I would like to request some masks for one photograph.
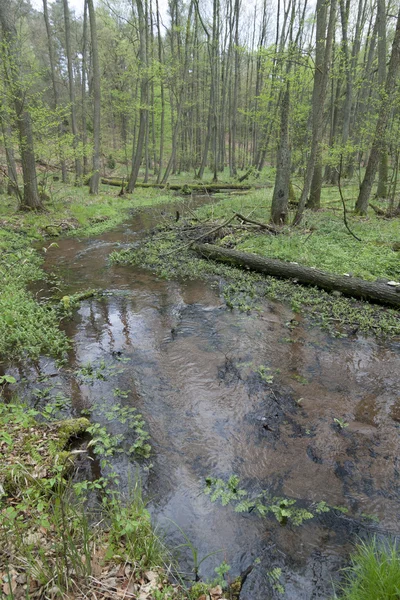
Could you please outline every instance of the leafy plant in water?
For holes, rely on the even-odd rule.
[[[297,506],[295,499],[271,496],[268,492],[263,491],[256,495],[249,497],[248,492],[244,489],[239,488],[240,478],[236,475],[232,475],[227,482],[221,479],[210,477],[206,478],[206,484],[205,493],[210,496],[212,503],[220,499],[223,506],[233,503],[235,506],[235,512],[251,512],[255,510],[260,516],[265,517],[270,513],[275,517],[277,521],[283,525],[289,522],[295,526],[299,526],[306,520],[313,518],[314,514],[311,509],[307,509]],[[323,512],[325,505],[321,503],[315,507],[315,513]]]
[[[108,433],[106,428],[102,426],[98,423],[94,423],[86,430],[91,434],[92,438],[87,447],[93,447],[94,452],[99,455],[105,457],[111,456],[118,452],[123,452],[122,448],[119,446],[124,437],[120,434],[116,435],[112,435]]]
[[[271,582],[272,586],[278,593],[282,594],[286,591],[285,590],[284,586],[279,581],[282,574],[282,569],[278,567],[276,567],[266,573],[268,577]]]
[[[347,422],[342,418],[333,418],[334,422],[339,428],[341,430],[349,426],[349,423]]]
[[[261,365],[255,369],[255,372],[259,374],[262,380],[267,383],[272,383],[274,379],[274,375],[270,374],[271,369],[263,365]]]

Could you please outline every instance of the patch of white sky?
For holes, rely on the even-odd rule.
[[[250,48],[253,43],[257,44],[262,15],[264,0],[241,0],[240,30],[241,44]],[[266,0],[267,24],[267,34],[264,43],[268,44],[273,41],[275,34],[279,0]],[[207,23],[211,24],[212,20],[212,12],[213,0],[198,0],[198,6],[203,18]],[[158,0],[159,8],[162,22],[167,28],[169,24],[169,15],[168,6],[169,0]],[[74,11],[77,17],[82,17],[84,9],[84,0],[68,0],[71,11]],[[127,0],[95,0],[95,4],[99,5],[103,4],[106,6],[109,4],[113,6],[117,14],[118,12],[118,4],[121,4],[122,15],[124,11],[122,7],[128,4]],[[31,0],[32,7],[39,11],[43,11],[43,0]],[[314,12],[314,9],[316,0],[308,0],[309,12],[310,17]],[[222,18],[227,17],[224,14],[224,6],[229,3],[221,2]],[[280,0],[281,7],[281,11],[286,3]],[[50,6],[55,0],[48,0]],[[156,2],[153,1],[153,8]]]
[[[84,0],[68,0],[68,4],[71,11],[73,10],[77,16],[83,15],[84,9]],[[163,18],[168,19],[168,0],[159,0],[159,4],[160,12]],[[31,0],[32,7],[42,12],[43,8],[43,0]],[[107,5],[107,0],[95,0],[95,4],[98,5],[104,4]],[[49,0],[48,3],[50,6],[54,0]]]

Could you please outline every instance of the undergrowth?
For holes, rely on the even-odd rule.
[[[257,231],[232,235],[237,250],[289,261],[295,261],[300,264],[339,274],[346,273],[369,280],[379,278],[400,279],[400,255],[393,249],[393,245],[400,242],[399,219],[385,219],[378,217],[370,210],[367,218],[348,214],[351,228],[362,241],[355,240],[344,227],[340,197],[337,188],[322,188],[322,210],[316,212],[306,211],[300,227],[284,227],[281,235],[270,235]],[[244,196],[233,196],[213,205],[200,207],[196,212],[200,219],[224,219],[234,212],[238,212],[246,216],[251,213],[251,218],[267,223],[269,219],[272,190],[253,190]],[[354,186],[344,191],[348,197],[355,192]],[[351,212],[353,200],[348,203],[348,211]]]
[[[147,268],[166,278],[206,278],[219,283],[223,297],[228,307],[246,311],[257,309],[262,298],[289,303],[294,312],[301,312],[307,315],[313,323],[320,326],[335,336],[344,336],[351,330],[387,336],[395,336],[400,334],[400,321],[396,310],[336,295],[316,288],[303,286],[289,281],[246,271],[242,269],[204,259],[189,249],[188,244],[182,241],[178,227],[175,231],[159,231],[139,246],[112,253],[109,258],[115,263],[132,264]]]
[[[32,294],[27,288],[28,284],[43,278],[43,273],[41,269],[41,257],[29,247],[29,242],[22,234],[0,229],[0,276],[2,281],[0,293],[0,356],[12,360],[27,357],[36,359],[42,354],[47,355],[60,356],[68,349],[68,342],[65,336],[59,329],[59,319],[55,309],[47,305],[37,302]]]
[[[59,598],[71,593],[74,598],[84,598],[88,590],[96,591],[93,580],[98,581],[100,594],[110,585],[118,591],[157,593],[157,598],[187,598],[186,592],[179,586],[170,586],[165,579],[165,565],[171,563],[171,558],[153,527],[141,493],[140,481],[136,481],[128,495],[122,496],[117,487],[118,480],[115,474],[92,480],[72,481],[70,477],[75,457],[85,451],[84,447],[78,450],[68,449],[68,440],[92,428],[86,419],[75,419],[65,422],[42,421],[49,416],[14,400],[9,404],[0,403],[0,446],[3,457],[0,472],[0,595],[11,600],[33,597]],[[92,437],[95,452],[99,441]],[[104,456],[104,446],[98,452]],[[92,431],[93,436],[98,435],[99,431]]]
[[[380,542],[374,537],[366,542],[360,542],[351,556],[351,564],[344,572],[344,583],[338,590],[334,597],[344,600],[397,600],[400,596],[400,553],[398,544],[394,541]]]

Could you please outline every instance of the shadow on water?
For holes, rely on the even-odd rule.
[[[248,315],[226,309],[215,285],[199,281],[166,281],[138,268],[109,265],[109,252],[136,241],[161,218],[172,218],[176,207],[140,212],[124,225],[95,239],[62,238],[46,255],[46,270],[63,275],[66,294],[94,287],[105,291],[105,297],[83,301],[73,320],[64,325],[73,342],[68,368],[60,375],[52,362],[44,359],[36,369],[20,369],[29,393],[34,377],[49,374],[54,390],[70,400],[70,410],[75,414],[92,407],[92,419],[108,426],[113,434],[121,434],[129,441],[130,431],[120,423],[108,423],[103,414],[117,403],[135,407],[142,413],[151,436],[153,468],[145,481],[151,512],[172,546],[185,542],[171,520],[183,529],[202,556],[215,550],[223,550],[203,563],[200,573],[209,578],[222,559],[231,565],[231,580],[253,566],[241,593],[242,600],[263,600],[276,597],[296,599],[330,598],[333,582],[355,540],[372,533],[398,532],[399,500],[399,448],[400,390],[399,348],[360,337],[336,340],[308,327],[285,306],[270,302],[263,304],[259,313]],[[346,515],[336,508],[296,527],[281,525],[271,517],[262,519],[253,512],[238,515],[232,507],[214,503],[203,493],[207,475],[227,479],[233,472],[241,477],[241,485],[254,494],[266,488],[273,494],[297,499],[302,507],[324,500],[330,505],[349,509]],[[135,464],[122,453],[112,463],[126,489],[135,476]],[[74,373],[89,363],[104,373],[88,382]],[[191,570],[190,556],[182,552],[181,570]],[[256,372],[261,365],[269,375],[267,382]],[[281,568],[278,590],[272,569]],[[334,419],[349,424],[341,429]]]

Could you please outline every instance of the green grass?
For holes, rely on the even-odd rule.
[[[0,275],[2,282],[0,294],[0,356],[9,361],[26,357],[36,359],[42,354],[46,355],[61,356],[65,353],[68,347],[68,342],[65,336],[59,329],[59,319],[55,308],[37,302],[27,288],[29,283],[42,279],[41,260],[40,256],[29,247],[29,239],[19,233],[0,229]]]
[[[374,537],[371,541],[359,543],[351,558],[351,564],[345,571],[345,582],[334,597],[344,600],[397,600],[400,596],[400,552],[397,542],[378,542]]]
[[[399,219],[379,219],[371,209],[367,218],[357,217],[353,215],[348,216],[351,228],[363,242],[359,242],[349,235],[343,223],[343,213],[337,188],[324,188],[323,193],[323,210],[316,212],[306,211],[305,215],[300,227],[295,228],[285,227],[282,235],[274,236],[257,232],[242,234],[237,238],[236,249],[242,251],[294,262],[338,274],[348,273],[369,280],[379,278],[400,279],[400,255],[392,249],[393,243],[400,241]],[[235,211],[267,223],[269,218],[272,190],[253,190],[248,195],[229,198],[215,205],[202,207],[198,212],[201,217],[217,219],[226,218]],[[354,187],[348,187],[347,196],[354,195]],[[353,199],[348,204],[348,210],[353,207]]]

